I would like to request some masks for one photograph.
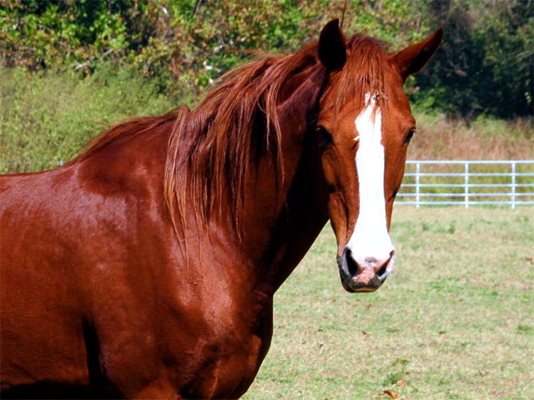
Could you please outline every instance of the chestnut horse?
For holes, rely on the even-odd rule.
[[[343,287],[350,292],[375,291],[393,268],[395,251],[388,234],[394,198],[402,180],[408,143],[416,125],[402,87],[406,77],[420,70],[440,45],[442,30],[396,53],[387,54],[377,40],[359,34],[346,39],[334,19],[323,28],[319,40],[288,56],[270,56],[230,71],[195,110],[181,108],[162,116],[135,119],[115,127],[97,137],[83,153],[64,166],[42,173],[2,176],[0,180],[1,330],[1,388],[3,397],[236,398],[242,395],[252,382],[269,347],[272,331],[273,295],[303,257],[329,218],[337,239],[338,266]]]

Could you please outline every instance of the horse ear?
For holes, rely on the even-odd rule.
[[[337,70],[342,68],[346,61],[346,49],[345,38],[339,26],[339,19],[334,19],[326,24],[323,28],[320,34],[318,49],[319,57],[322,64],[329,70]]]
[[[434,54],[441,43],[443,36],[443,29],[440,28],[423,40],[400,51],[392,57],[394,62],[397,66],[401,75],[404,80],[409,76],[418,72],[422,69]]]

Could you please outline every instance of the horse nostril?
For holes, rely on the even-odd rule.
[[[393,250],[388,253],[386,253],[382,256],[378,257],[376,256],[354,257],[355,259],[357,273],[361,273],[365,271],[372,271],[379,274],[386,268],[389,263],[394,257],[395,251]]]
[[[358,270],[358,265],[356,261],[352,256],[352,252],[350,248],[349,247],[345,247],[343,254],[344,259],[347,270],[346,272],[351,276],[355,276],[359,271]]]

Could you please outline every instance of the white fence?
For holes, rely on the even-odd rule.
[[[513,208],[522,205],[534,205],[534,160],[501,160],[493,161],[461,160],[457,161],[443,160],[432,160],[418,161],[412,160],[407,162],[404,179],[395,204],[414,205],[418,207],[425,205],[462,205],[466,207],[482,205],[504,205]]]

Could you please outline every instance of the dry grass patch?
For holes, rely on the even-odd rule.
[[[488,118],[481,118],[470,123],[462,120],[450,120],[442,115],[435,116],[426,114],[416,114],[417,124],[417,133],[412,141],[409,149],[408,158],[418,160],[441,159],[461,159],[465,160],[474,159],[502,160],[511,159],[532,159],[534,155],[534,149],[532,145],[534,138],[534,119],[518,119],[511,121],[500,120]]]

